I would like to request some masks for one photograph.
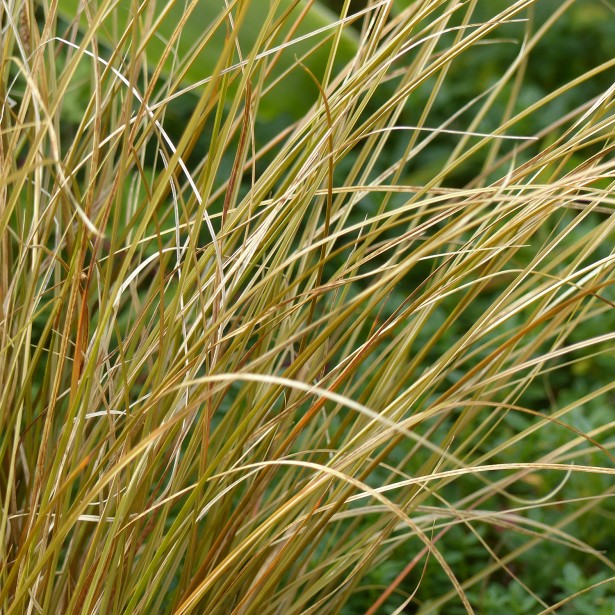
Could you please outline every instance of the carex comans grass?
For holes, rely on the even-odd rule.
[[[579,412],[613,403],[613,382],[591,376],[613,350],[614,87],[595,89],[615,67],[610,59],[529,102],[524,84],[536,50],[574,3],[566,0],[540,19],[532,0],[481,5],[474,0],[344,3],[336,17],[306,36],[299,28],[315,3],[222,1],[205,21],[198,3],[84,1],[72,15],[71,4],[4,0],[1,5],[2,53],[0,168],[0,610],[3,614],[152,613],[325,613],[480,612],[483,589],[496,581],[530,600],[529,612],[552,613],[613,580],[612,544],[596,544],[577,528],[612,521],[614,422],[608,417],[579,423]],[[557,548],[603,575],[591,585],[558,593],[527,574],[527,557],[546,561]],[[503,70],[452,111],[439,103],[450,81],[503,44],[514,50]],[[289,77],[301,77],[306,108],[282,111]],[[474,568],[451,555],[450,535],[473,543]],[[581,376],[589,385],[563,397],[552,384]],[[217,40],[212,70],[189,82],[200,61]],[[179,52],[183,27],[200,19],[200,34]],[[352,56],[337,61],[344,36],[356,42]]]

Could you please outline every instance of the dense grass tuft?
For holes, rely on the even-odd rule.
[[[547,62],[551,34],[576,6],[572,0],[546,4],[532,0],[486,3],[452,0],[340,2],[337,15],[314,2],[240,0],[224,2],[22,2],[0,4],[2,32],[0,182],[0,610],[3,614],[114,614],[537,613],[614,612],[614,503],[615,199],[613,55],[538,88],[537,63]],[[610,4],[592,3],[601,20],[615,20]]]

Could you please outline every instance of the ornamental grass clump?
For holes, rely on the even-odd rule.
[[[433,0],[320,3],[285,0],[97,2],[9,0],[0,6],[2,37],[0,136],[0,609],[3,614],[232,614],[610,612],[615,608],[614,517],[614,324],[614,55],[600,56],[600,38],[587,64],[571,55],[568,75],[548,73],[566,29],[591,4],[597,29],[615,17],[609,3]]]

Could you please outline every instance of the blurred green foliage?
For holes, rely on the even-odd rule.
[[[536,47],[526,68],[526,78],[516,105],[515,113],[594,67],[615,57],[615,16],[612,8],[597,0],[579,0],[559,18]],[[503,26],[492,45],[474,47],[458,59],[449,72],[427,123],[435,127],[473,98],[494,84],[514,59],[520,45],[521,23]],[[563,545],[551,544],[547,560],[530,549],[513,563],[511,573],[532,581],[530,589],[553,604],[606,578],[587,565],[591,559]],[[599,354],[549,376],[535,380],[519,402],[539,412],[550,407],[559,408],[611,382],[615,371],[615,356]],[[430,598],[448,591],[449,583],[440,566],[432,558],[423,572],[424,560],[418,564],[379,613],[390,613],[419,587],[415,599],[402,613],[424,612],[455,615],[467,612],[455,599],[435,611],[428,608]],[[487,615],[535,613],[543,608],[524,588],[500,570],[479,589],[469,590],[476,612]],[[462,582],[494,562],[475,534],[459,526],[446,533],[437,545]],[[422,546],[417,539],[394,551],[387,563],[371,571],[363,582],[365,590],[356,594],[342,613],[346,615],[361,615],[384,591]],[[515,129],[531,135],[607,89],[615,78],[613,71],[584,83],[555,100],[540,114],[530,116]],[[615,504],[608,498],[591,518],[570,524],[562,529],[596,547],[611,561],[615,560]],[[586,591],[557,610],[563,615],[587,614],[610,615],[615,613],[615,583],[610,582]],[[456,138],[443,136],[408,165],[407,184],[420,184],[444,165]],[[615,396],[612,392],[575,409],[565,420],[584,434],[612,421]],[[563,427],[543,428],[520,442],[514,458],[529,461],[564,444],[570,438]],[[612,481],[606,476],[574,475],[566,485],[566,498],[580,498],[607,491]],[[497,537],[487,525],[474,524],[474,530],[496,548],[497,556],[504,556],[530,539],[516,531],[501,531]],[[489,437],[491,447],[532,424],[529,416],[510,412]],[[578,340],[615,330],[615,311],[607,309],[602,318],[583,322],[578,329]],[[415,125],[430,95],[433,82],[423,84],[409,103],[400,124]],[[535,474],[525,493],[515,494],[528,500],[541,498],[558,486]],[[492,108],[477,130],[487,131],[500,124],[507,100],[507,93]],[[539,27],[560,6],[559,0],[543,0],[529,17]],[[382,168],[397,158],[408,137],[400,133],[392,135],[389,148],[383,152]],[[463,185],[484,162],[478,158],[448,178],[450,185]],[[458,320],[430,355],[436,357],[464,331]],[[484,19],[510,3],[503,0],[478,3],[478,13]],[[459,480],[443,495],[452,502],[473,488],[469,478],[466,490]],[[529,517],[538,522],[550,522],[544,509],[531,510]],[[408,288],[400,288],[398,297],[391,297],[390,312],[406,298]],[[432,326],[435,331],[446,315],[436,313]],[[467,115],[450,127],[462,129],[468,124]],[[593,454],[587,454],[586,463],[591,465]],[[476,315],[481,314],[481,306],[476,302]],[[584,231],[581,226],[576,232],[577,239]],[[612,302],[615,298],[607,289],[606,294]],[[402,468],[411,475],[412,467]],[[340,3],[330,0],[336,9]],[[420,271],[413,283],[420,281]]]
[[[251,50],[263,48],[264,41],[257,39],[264,23],[270,22],[271,39],[266,42],[268,49],[284,44],[288,38],[298,39],[318,30],[322,32],[281,52],[275,62],[274,75],[279,76],[289,71],[278,85],[260,99],[259,117],[272,118],[281,113],[297,118],[307,110],[305,91],[313,89],[313,83],[305,71],[297,63],[297,59],[322,78],[336,28],[331,27],[337,16],[318,1],[302,16],[303,5],[289,0],[280,0],[274,4],[266,0],[255,0],[246,4],[247,8],[240,22],[234,22],[233,35],[237,35],[237,50],[235,56],[220,64],[225,38],[231,35],[230,25],[227,18],[221,19],[226,3],[222,0],[200,0],[186,20],[180,38],[176,41],[175,52],[162,63],[163,74],[182,74],[183,86],[192,85],[205,79],[217,70],[246,61]],[[160,18],[155,35],[144,41],[140,40],[141,51],[145,52],[150,70],[157,69],[162,60],[171,33],[184,16],[185,6],[182,2],[169,3],[158,0],[152,15]],[[128,3],[104,21],[99,33],[100,42],[113,48],[126,30],[129,22],[130,10]],[[338,50],[338,68],[353,57],[358,45],[358,36],[349,28],[342,28]],[[59,7],[64,18],[70,22],[78,12],[80,0],[60,0]],[[200,50],[193,50],[193,43],[208,26],[212,28],[207,44]],[[238,79],[229,87],[233,92],[238,86]],[[288,12],[290,16],[282,26],[281,20]],[[81,23],[86,24],[86,15],[82,12]],[[275,56],[271,53],[266,63],[271,62]],[[288,27],[296,21],[296,28]],[[137,36],[143,36],[144,32],[138,32]],[[144,20],[143,14],[137,22]],[[94,12],[95,5],[89,9]]]

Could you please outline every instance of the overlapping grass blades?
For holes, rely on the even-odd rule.
[[[613,381],[597,376],[570,396],[559,395],[551,385],[597,369],[613,350],[613,86],[553,116],[553,104],[603,82],[615,64],[609,60],[525,106],[525,76],[534,49],[573,2],[564,2],[546,22],[535,19],[533,0],[510,2],[486,16],[476,2],[417,1],[393,13],[390,2],[345,3],[338,24],[328,30],[327,59],[315,71],[308,53],[325,39],[305,38],[297,55],[288,3],[275,2],[249,46],[239,36],[252,2],[231,1],[195,37],[187,54],[177,46],[183,23],[164,35],[167,57],[145,53],[156,37],[162,2],[123,4],[102,0],[83,5],[87,27],[71,27],[57,16],[55,3],[2,3],[3,63],[0,157],[0,496],[0,610],[4,613],[396,613],[456,608],[480,613],[479,589],[497,576],[520,588],[536,612],[576,600],[578,589],[559,599],[524,574],[523,557],[548,558],[551,549],[563,547],[603,575],[597,586],[613,578],[612,543],[592,542],[572,529],[613,514],[613,419],[595,408],[613,401]],[[485,52],[513,37],[517,53],[498,79],[447,116],[438,102],[466,53]],[[274,124],[266,93],[285,101],[283,66],[302,76],[307,113]],[[457,531],[476,544],[486,563],[469,575],[442,545]],[[225,42],[197,90],[180,78],[186,70],[198,71],[199,52],[217,28]],[[350,61],[334,61],[345,35],[361,40]],[[438,591],[425,596],[425,570],[438,570]],[[375,582],[378,570],[400,560],[393,574]]]

